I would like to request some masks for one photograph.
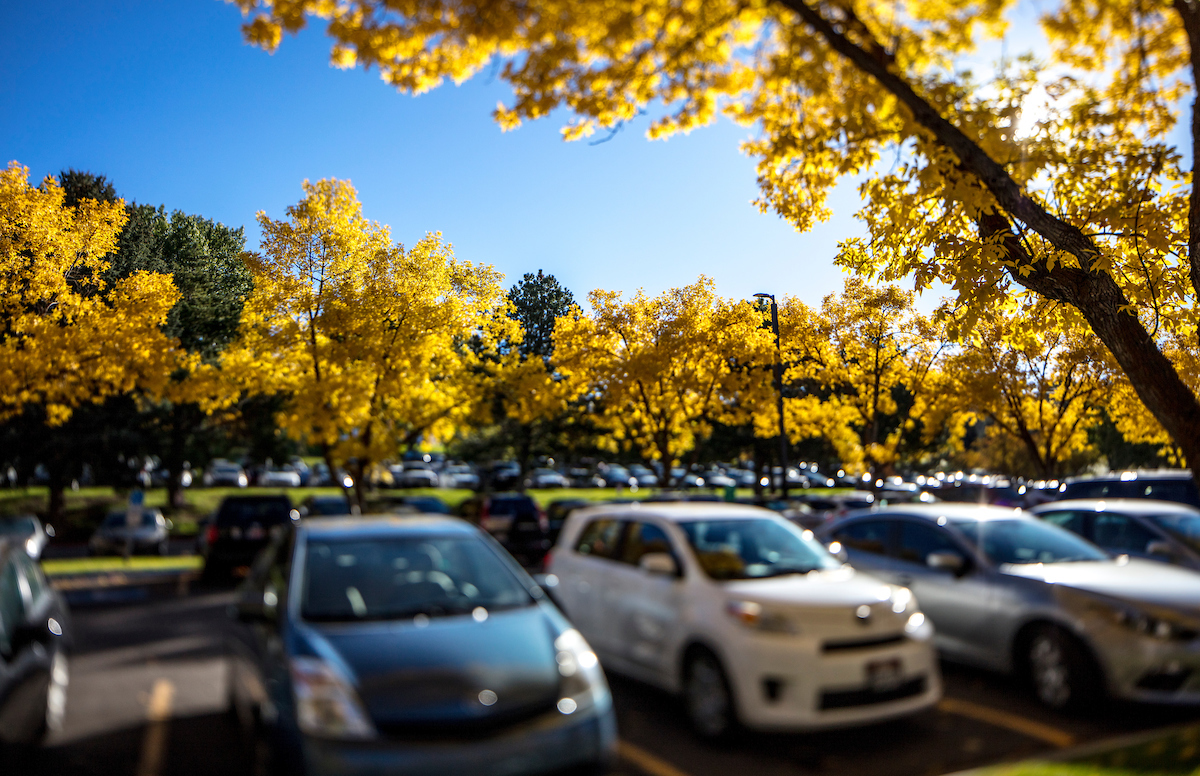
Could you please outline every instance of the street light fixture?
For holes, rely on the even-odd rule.
[[[771,303],[771,309],[772,329],[775,337],[776,357],[774,368],[774,379],[777,395],[778,426],[779,438],[779,452],[781,467],[781,498],[788,499],[788,484],[787,480],[788,462],[787,440],[785,426],[783,398],[783,370],[777,302],[774,295],[765,293],[757,293],[753,296],[760,299],[769,299]]]

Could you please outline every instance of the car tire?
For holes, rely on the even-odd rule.
[[[684,675],[683,700],[689,723],[696,734],[707,739],[725,739],[738,728],[735,699],[725,672],[718,658],[712,651],[702,647],[693,649],[687,659]]]
[[[1036,697],[1043,705],[1055,710],[1083,711],[1092,708],[1103,696],[1103,677],[1098,665],[1087,649],[1075,636],[1058,626],[1042,625],[1034,629],[1027,640],[1025,657],[1028,676]]]

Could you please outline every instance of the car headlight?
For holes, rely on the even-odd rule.
[[[904,629],[905,633],[908,637],[918,641],[927,641],[933,637],[934,633],[933,626],[922,612],[917,611],[911,614],[906,622]]]
[[[344,739],[368,739],[376,737],[376,732],[350,683],[325,661],[314,657],[294,657],[289,664],[296,703],[296,716],[300,730],[306,734],[325,738]]]
[[[1120,609],[1115,612],[1115,617],[1118,623],[1137,633],[1165,641],[1190,641],[1200,637],[1200,631],[1195,623],[1187,623],[1162,615],[1152,615],[1141,611],[1125,609]]]
[[[911,591],[908,588],[900,587],[894,589],[891,594],[890,599],[892,610],[895,614],[902,614],[912,605],[914,597]]]
[[[569,629],[558,636],[554,643],[559,673],[562,678],[560,689],[561,696],[557,703],[558,710],[565,715],[591,707],[607,690],[597,656],[580,633],[574,629]]]
[[[800,629],[793,622],[783,615],[765,608],[757,602],[736,600],[726,603],[726,613],[743,626],[760,631],[795,635]]]

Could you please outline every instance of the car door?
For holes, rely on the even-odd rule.
[[[884,576],[890,582],[908,587],[913,591],[922,610],[934,625],[936,644],[945,655],[972,662],[993,663],[999,656],[1004,617],[997,603],[997,590],[990,577],[989,569],[979,567],[973,560],[973,553],[945,528],[923,519],[898,519],[893,572]],[[964,558],[968,564],[959,572],[929,567],[928,560],[930,553],[954,553]]]
[[[1091,536],[1093,543],[1114,554],[1126,554],[1138,557],[1163,561],[1168,559],[1158,555],[1151,555],[1148,551],[1149,543],[1157,541],[1167,541],[1166,537],[1158,534],[1128,515],[1104,511],[1092,513]]]
[[[21,549],[13,548],[6,557],[0,556],[0,670],[0,742],[34,742],[46,725],[47,695],[50,684],[51,652],[42,641],[35,638],[25,638],[22,632],[34,614],[31,588],[27,577],[22,574],[18,562],[28,560]]]
[[[568,617],[598,652],[616,653],[617,639],[606,611],[609,602],[605,594],[610,572],[619,548],[623,521],[616,518],[599,516],[584,525],[573,547],[556,550],[553,569],[560,581],[558,596]]]
[[[648,572],[639,566],[641,558],[648,553],[667,553],[676,559],[676,568],[682,568],[680,555],[662,526],[647,520],[631,520],[626,524],[619,557],[609,570],[606,591],[607,604],[605,608],[615,628],[614,644],[617,656],[635,673],[645,673],[649,679],[663,681],[671,670],[672,643],[678,636],[682,605],[682,577]]]
[[[294,532],[279,529],[276,535],[256,559],[247,581],[239,591],[237,606],[242,627],[236,629],[230,644],[230,684],[237,714],[242,724],[249,727],[254,719],[274,716],[273,699],[279,695],[279,685],[286,671],[280,627],[286,611]]]

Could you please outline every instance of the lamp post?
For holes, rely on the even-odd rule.
[[[779,452],[781,468],[781,495],[786,500],[788,496],[788,485],[787,480],[788,458],[783,399],[783,370],[777,302],[774,294],[756,293],[755,297],[761,299],[770,299],[771,309],[772,329],[775,337],[776,355],[774,367],[774,379],[777,395],[777,400],[779,443]]]

